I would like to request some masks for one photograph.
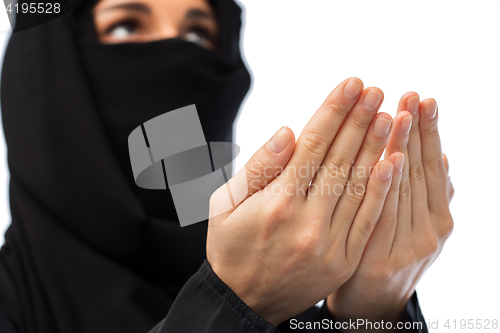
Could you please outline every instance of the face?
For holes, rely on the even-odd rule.
[[[206,0],[100,0],[93,9],[94,22],[98,38],[101,43],[111,44],[116,43],[147,42],[171,38],[180,38],[197,44],[211,51],[217,47],[217,37],[218,29],[215,14]]]

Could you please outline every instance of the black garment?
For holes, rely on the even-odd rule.
[[[340,332],[337,327],[327,308],[325,303],[321,308],[313,307],[283,323],[276,328],[255,313],[243,302],[232,291],[211,269],[206,260],[197,273],[192,276],[182,289],[168,313],[167,317],[157,324],[149,333],[187,332],[230,333],[285,333],[300,332],[304,333],[321,332]],[[11,281],[0,261],[0,284],[2,293],[0,299],[0,328],[2,333],[23,333],[28,331],[18,328],[23,326],[22,316]],[[417,297],[415,293],[407,304],[406,309],[407,322],[422,324],[422,329],[416,329],[412,332],[424,333],[428,332],[424,319],[420,310]],[[307,325],[307,323],[320,323],[319,329],[296,329],[302,325]]]
[[[210,52],[190,43],[175,39],[142,44],[98,45],[91,18],[92,1],[81,2],[72,12],[37,27],[15,33],[10,40],[4,59],[1,87],[2,114],[8,150],[12,223],[5,236],[5,244],[0,252],[2,281],[11,281],[0,284],[0,332],[33,333],[148,332],[169,313],[160,332],[194,332],[178,325],[181,321],[198,325],[195,332],[235,332],[246,327],[249,332],[258,322],[264,325],[262,331],[275,329],[247,307],[215,275],[205,262],[206,222],[183,228],[179,226],[169,191],[144,190],[135,186],[127,151],[127,136],[136,126],[162,113],[187,105],[196,104],[207,141],[231,141],[232,124],[249,86],[249,76],[239,54],[240,9],[230,0],[212,1],[219,23],[220,52]]]

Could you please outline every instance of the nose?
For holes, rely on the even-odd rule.
[[[178,27],[174,25],[169,22],[164,22],[156,28],[152,36],[151,35],[151,39],[156,40],[174,38],[179,37],[180,33],[180,31]]]

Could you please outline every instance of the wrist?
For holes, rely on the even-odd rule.
[[[406,322],[408,319],[406,312],[406,305],[409,299],[390,300],[387,298],[381,298],[378,300],[369,300],[365,298],[360,302],[346,302],[333,294],[327,298],[326,303],[328,309],[335,322],[346,323],[343,327],[348,327],[340,332],[348,333],[352,332],[361,333],[359,332],[368,333],[385,331],[380,327],[387,327],[387,323],[391,323],[392,328],[396,327],[399,322]],[[362,320],[361,324],[355,329],[349,329],[350,325],[347,325],[354,322],[360,324],[359,320]],[[365,324],[371,322],[371,326]],[[376,325],[381,325],[376,329]],[[392,331],[390,329],[386,331]]]
[[[271,296],[267,290],[272,289],[264,283],[257,283],[258,279],[251,272],[247,272],[242,269],[238,270],[238,274],[231,274],[216,264],[211,264],[213,272],[220,280],[223,283],[250,309],[271,324],[276,327],[282,322],[288,319],[281,308],[276,308],[275,304],[280,302],[274,302]]]

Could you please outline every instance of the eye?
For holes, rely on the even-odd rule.
[[[189,31],[185,34],[184,38],[185,40],[196,44],[202,47],[209,49],[213,49],[215,46],[215,39],[211,34],[211,33],[204,28],[200,27],[194,27]]]
[[[134,21],[123,21],[114,25],[107,29],[106,34],[108,36],[114,39],[125,39],[131,36],[138,34],[138,23]]]

